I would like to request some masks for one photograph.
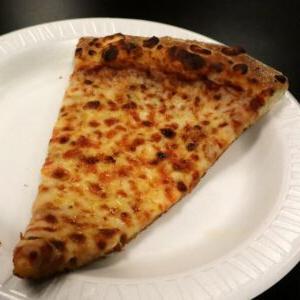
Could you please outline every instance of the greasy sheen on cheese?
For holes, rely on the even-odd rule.
[[[226,46],[164,37],[160,38],[155,37],[147,38],[116,34],[101,38],[85,37],[80,39],[75,52],[75,64],[51,138],[47,156],[41,172],[41,181],[36,199],[33,205],[31,220],[14,251],[14,273],[21,277],[35,279],[47,277],[59,272],[74,269],[120,249],[130,240],[194,188],[208,169],[226,149],[243,131],[257,121],[284,92],[288,85],[286,76],[248,56],[243,48]]]

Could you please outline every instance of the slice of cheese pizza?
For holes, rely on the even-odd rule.
[[[34,203],[31,220],[14,251],[14,274],[24,278],[39,279],[67,270],[75,269],[121,248],[147,226],[193,189],[208,169],[237,137],[269,110],[270,106],[280,98],[288,87],[287,79],[279,72],[248,56],[241,47],[233,47],[165,37],[159,38],[155,37],[147,38],[117,34],[101,38],[84,37],[80,39],[75,52],[75,64],[51,138],[47,156],[41,172],[41,181],[37,197]]]

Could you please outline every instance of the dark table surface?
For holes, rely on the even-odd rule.
[[[220,1],[214,0],[174,1],[132,1],[98,0],[94,1],[64,0],[0,0],[0,35],[24,27],[41,23],[70,18],[91,17],[112,17],[135,18],[157,21],[183,27],[208,36],[229,45],[242,45],[251,55],[280,70],[287,75],[290,81],[290,91],[300,100],[300,0],[283,0],[279,1],[261,0]],[[255,299],[300,299],[300,263],[289,274],[271,288]]]

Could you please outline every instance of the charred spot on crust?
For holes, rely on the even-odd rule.
[[[182,48],[175,46],[173,46],[168,49],[168,54],[171,59],[172,60],[176,60],[181,62],[181,63],[186,69],[191,70],[196,70],[202,68],[205,64],[205,60],[199,55],[189,52],[186,50]]]
[[[122,48],[128,52],[126,53],[129,53],[133,51],[133,50],[137,48],[137,45],[135,43],[131,42],[126,42],[123,40],[122,39],[123,44],[122,42]]]
[[[165,137],[169,139],[171,139],[175,137],[176,135],[176,133],[173,129],[169,128],[163,128],[161,129],[160,130],[161,134]]]
[[[230,47],[223,47],[221,50],[222,53],[228,56],[236,56],[241,54],[246,53],[245,49],[240,46],[234,46]]]
[[[258,96],[254,97],[250,102],[250,108],[251,110],[256,112],[261,107],[264,105],[264,99],[262,97]]]
[[[187,187],[183,181],[179,181],[178,183],[177,181],[177,189],[181,192],[187,192],[188,188]]]
[[[283,84],[287,81],[287,78],[283,75],[276,75],[274,76],[276,80]]]
[[[100,101],[98,100],[92,100],[94,101],[90,101],[86,103],[83,107],[85,109],[98,109],[100,106]]]
[[[98,40],[98,38],[93,38],[88,44],[89,46],[93,46]]]
[[[197,53],[206,55],[210,55],[211,53],[211,51],[207,49],[206,49],[194,44],[193,43],[190,47],[190,50]]]
[[[56,179],[67,179],[69,175],[68,176],[68,171],[61,167],[57,167],[52,173],[52,177]]]
[[[105,48],[102,54],[102,58],[107,62],[110,62],[116,59],[118,55],[118,48],[116,46],[112,45],[110,45],[106,50]]]
[[[81,56],[82,54],[82,48],[76,48],[75,52],[75,56]]]
[[[71,267],[75,267],[77,264],[77,258],[75,257],[71,257],[68,262],[68,263],[70,266]]]
[[[73,242],[77,243],[81,243],[85,242],[86,238],[83,234],[79,233],[73,233],[69,235],[69,237]]]
[[[233,71],[237,72],[238,73],[243,75],[247,73],[248,71],[248,66],[246,64],[240,63],[241,64],[236,64],[232,67]]]
[[[47,214],[44,219],[45,219],[46,222],[54,224],[58,222],[56,217],[55,216],[51,214]]]
[[[123,109],[129,109],[127,110],[132,109],[136,109],[137,108],[137,104],[135,102],[131,101],[131,102],[126,103],[123,105],[122,106]]]
[[[50,242],[56,249],[61,251],[65,249],[65,243],[63,241],[57,240],[51,240]]]
[[[152,48],[153,47],[159,43],[159,38],[158,38],[154,36],[150,38],[143,41],[143,46],[148,48]]]
[[[225,68],[224,64],[220,62],[215,62],[217,63],[212,63],[210,66],[212,71],[216,72],[217,73],[221,73],[224,69]]]
[[[96,51],[95,51],[91,49],[88,51],[88,53],[91,57],[92,56],[96,54]]]
[[[237,84],[230,81],[225,81],[224,83],[224,87],[227,91],[231,92],[235,92],[239,93],[244,92],[244,91],[243,87]]]
[[[202,80],[208,90],[213,91],[218,91],[221,87],[221,85],[211,80],[206,77],[203,77]]]

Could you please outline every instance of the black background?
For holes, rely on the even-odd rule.
[[[290,83],[290,91],[300,100],[300,0],[283,0],[279,1],[261,0],[222,1],[212,0],[200,0],[190,1],[184,0],[174,1],[150,1],[146,0],[136,1],[125,0],[121,1],[107,0],[90,1],[66,0],[10,0],[6,1],[0,0],[0,35],[24,27],[41,23],[70,18],[89,17],[116,17],[146,19],[170,24],[189,29],[208,36],[229,45],[242,45],[253,56],[278,69],[288,76]],[[287,276],[274,286],[256,299],[300,299],[300,264],[298,264]]]

